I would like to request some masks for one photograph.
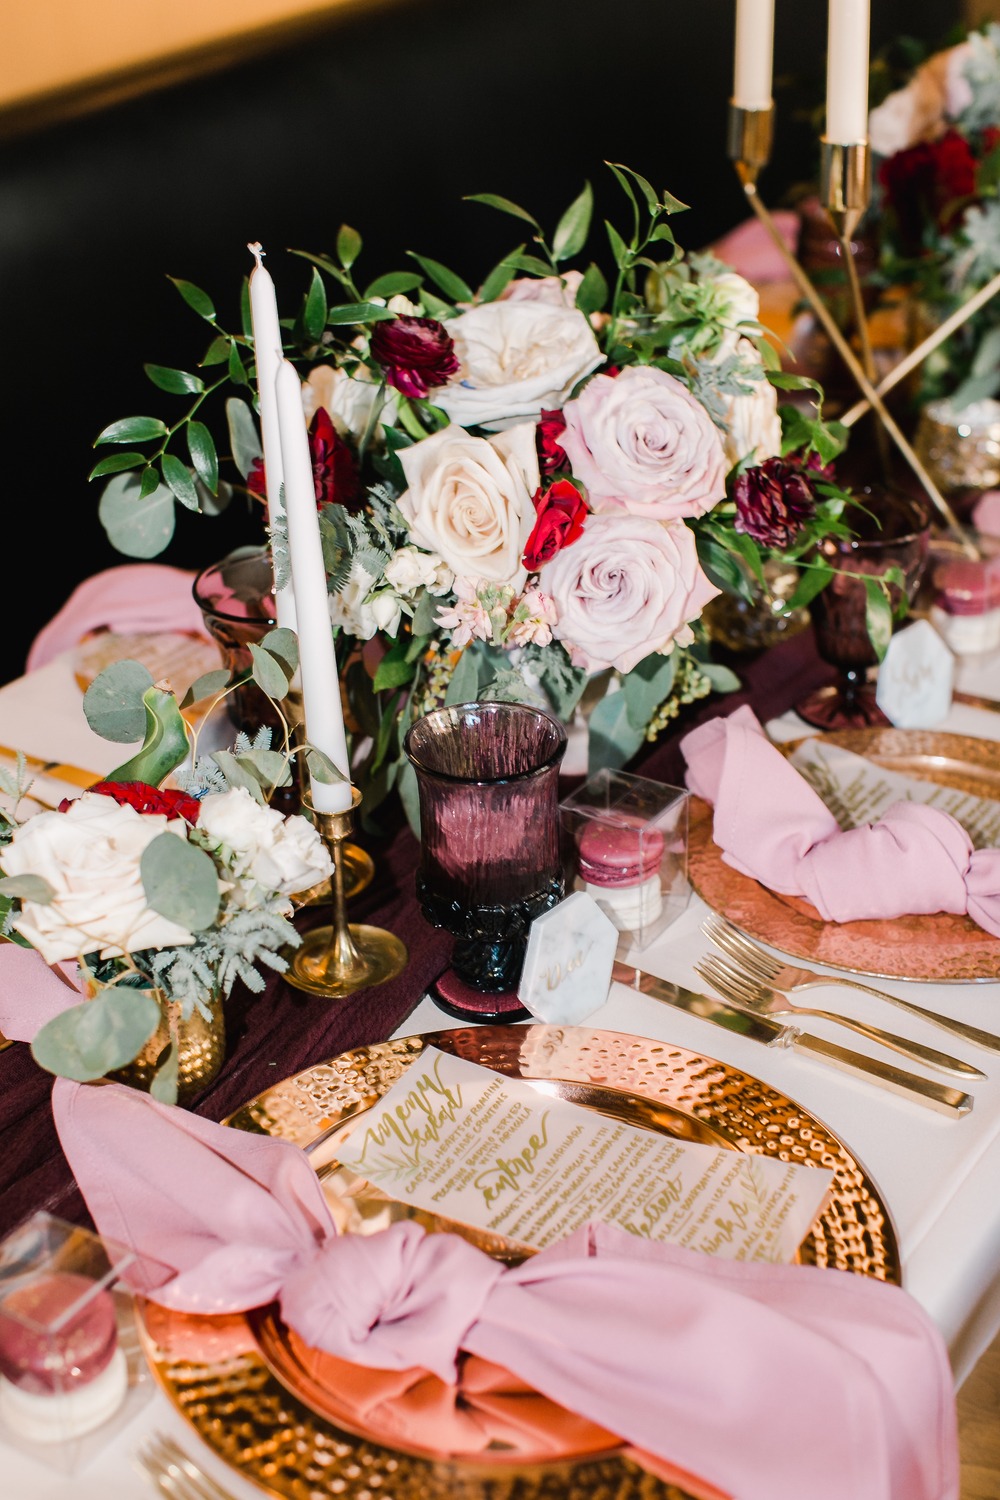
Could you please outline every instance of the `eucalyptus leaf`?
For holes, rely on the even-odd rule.
[[[676,652],[666,655],[655,653],[645,658],[623,677],[621,694],[624,698],[629,722],[632,728],[644,733],[655,712],[668,696],[671,690],[676,672]]]
[[[284,627],[277,627],[268,632],[261,643],[262,648],[276,657],[286,666],[289,679],[293,676],[299,664],[298,638],[295,631]]]
[[[134,659],[124,659],[111,664],[97,675],[84,694],[83,709],[90,728],[104,739],[118,743],[134,743],[143,740],[147,720],[144,695],[155,683],[147,667]]]
[[[479,672],[475,652],[468,646],[461,654],[448,684],[444,700],[446,706],[475,701],[479,690]]]
[[[231,787],[242,788],[248,791],[259,804],[264,801],[260,788],[261,784],[254,768],[244,764],[242,758],[227,750],[220,750],[212,753],[211,759],[217,764]]]
[[[269,698],[280,701],[287,696],[292,674],[286,672],[283,665],[276,656],[265,650],[259,644],[250,642],[253,680]]]
[[[145,991],[118,986],[103,989],[93,998],[59,1013],[40,1029],[31,1045],[32,1056],[40,1066],[53,1074],[83,1082],[98,1079],[132,1061],[155,1032],[160,1022],[160,1008],[155,999]]]
[[[203,700],[216,697],[226,689],[229,683],[229,671],[225,668],[220,668],[201,675],[190,685],[180,705],[182,709],[188,708]]]
[[[28,874],[18,876],[0,877],[0,893],[9,898],[16,898],[23,902],[28,901],[41,905],[50,905],[56,893],[49,882],[40,876]]]
[[[588,775],[605,768],[618,769],[640,750],[645,734],[630,723],[624,691],[607,692],[591,711],[588,720]]]
[[[306,751],[306,758],[309,771],[311,776],[326,784],[333,784],[346,782],[348,778],[323,751],[309,744]]]
[[[171,1105],[176,1104],[178,1096],[179,1064],[179,1047],[172,1040],[149,1084],[149,1095],[160,1103]]]
[[[720,663],[709,661],[698,661],[698,671],[709,680],[713,691],[720,693],[728,693],[738,691],[743,685],[737,674],[730,668]]]
[[[172,540],[175,528],[175,497],[167,486],[161,485],[139,504],[140,481],[134,473],[117,475],[109,481],[102,492],[98,508],[99,519],[113,547],[126,556],[141,559],[148,559],[159,555]]]
[[[152,910],[191,933],[210,928],[218,915],[220,903],[220,883],[214,862],[207,852],[165,830],[146,846],[140,858],[140,873],[148,904]]]

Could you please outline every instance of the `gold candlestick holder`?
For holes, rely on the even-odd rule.
[[[285,977],[292,986],[308,993],[331,999],[344,997],[392,978],[403,970],[408,960],[407,949],[400,939],[385,929],[347,922],[344,871],[344,849],[353,824],[353,813],[361,801],[361,794],[354,788],[351,810],[331,813],[317,811],[303,798],[303,806],[307,809],[331,855],[333,866],[331,881],[332,925],[316,928],[306,934],[300,947],[292,954]]]
[[[755,115],[761,112],[730,105],[730,153],[749,204],[785,261],[798,289],[806,300],[886,431],[965,554],[974,560],[980,560],[980,552],[898,426],[827,306],[796,257],[786,244],[757,190],[757,179],[764,162],[759,160],[760,147],[746,159],[732,155],[746,148],[746,141],[753,141],[754,121],[733,120],[734,115]],[[848,165],[845,148],[844,158],[836,169],[831,165],[830,194],[837,193],[843,204],[835,211],[844,213],[844,224],[857,205],[849,200],[856,191],[859,158],[856,152],[853,166]]]
[[[367,887],[374,877],[374,862],[368,852],[356,844],[345,840],[341,848],[345,899],[351,899]],[[304,714],[301,689],[293,685],[281,703],[281,709],[288,723],[293,740],[300,746],[304,740]],[[322,905],[332,899],[331,880],[327,879],[303,891],[295,893],[292,899],[296,909]],[[308,816],[314,821],[314,814],[304,798],[300,798],[304,810],[309,807]]]

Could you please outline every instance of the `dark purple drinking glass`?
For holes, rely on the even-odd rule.
[[[413,723],[404,736],[404,750],[415,771],[419,794],[421,854],[416,889],[427,921],[455,935],[451,973],[439,981],[437,1002],[461,1019],[482,1021],[526,1015],[516,996],[531,922],[563,899],[564,884],[559,844],[558,775],[567,740],[565,728],[549,714],[523,704],[487,701],[467,703],[434,710]]]
[[[243,547],[235,550],[220,561],[202,569],[194,580],[193,595],[201,610],[206,628],[218,645],[223,663],[232,681],[252,668],[251,644],[259,644],[276,625],[276,614],[271,554],[268,548]],[[232,691],[226,699],[226,708],[232,723],[252,736],[263,724],[278,730],[280,721],[270,700],[251,679]]]

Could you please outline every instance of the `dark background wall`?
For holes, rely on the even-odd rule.
[[[517,239],[515,222],[461,198],[489,190],[522,203],[549,228],[589,178],[600,213],[621,221],[622,197],[603,161],[624,162],[692,206],[673,222],[682,245],[697,250],[744,218],[744,200],[725,152],[726,103],[731,85],[734,0],[405,0],[395,5],[344,21],[263,59],[0,144],[0,338],[6,615],[0,651],[0,683],[22,673],[30,640],[84,576],[126,560],[109,546],[96,516],[101,480],[88,485],[95,436],[111,419],[139,413],[170,415],[172,402],[145,380],[143,361],[192,368],[207,343],[203,325],[182,303],[167,276],[193,280],[215,299],[224,326],[237,327],[240,280],[252,268],[246,241],[262,240],[284,313],[294,312],[310,272],[289,248],[328,251],[345,220],[365,238],[361,276],[403,267],[410,248],[449,263],[473,284]],[[761,188],[773,208],[817,167],[816,128],[801,104],[823,111],[826,11],[824,0],[776,0],[776,147]],[[159,560],[194,568],[261,536],[259,516],[238,504],[221,520],[182,514],[176,538]],[[958,0],[872,0],[872,50],[900,33],[938,42],[958,17]],[[604,260],[603,238],[596,233],[589,249]]]

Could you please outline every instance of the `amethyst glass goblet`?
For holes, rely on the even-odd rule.
[[[218,645],[223,665],[229,672],[231,681],[251,670],[253,663],[251,644],[259,644],[277,624],[271,554],[268,548],[243,547],[235,550],[218,562],[202,569],[194,580],[193,595],[201,610],[206,628]],[[251,735],[264,724],[278,731],[280,721],[271,702],[251,679],[229,694],[225,703],[233,725]]]
[[[823,539],[818,548],[820,556],[834,568],[833,576],[809,606],[819,656],[839,669],[839,682],[820,689],[795,704],[796,712],[809,723],[824,730],[889,724],[876,701],[876,685],[869,680],[869,670],[879,660],[867,630],[865,576],[885,578],[890,568],[896,568],[904,583],[886,582],[894,610],[904,592],[909,603],[915,598],[930,552],[930,511],[923,498],[873,488],[859,497],[865,508],[851,519],[852,537]]]
[[[523,704],[486,701],[461,704],[434,710],[414,722],[404,736],[404,750],[415,771],[419,795],[421,856],[417,876],[417,892],[425,919],[455,935],[451,969],[438,981],[435,999],[447,1012],[467,1021],[513,1020],[527,1015],[517,996],[531,921],[563,899],[564,884],[559,845],[558,774],[567,739],[564,727],[550,715]]]

